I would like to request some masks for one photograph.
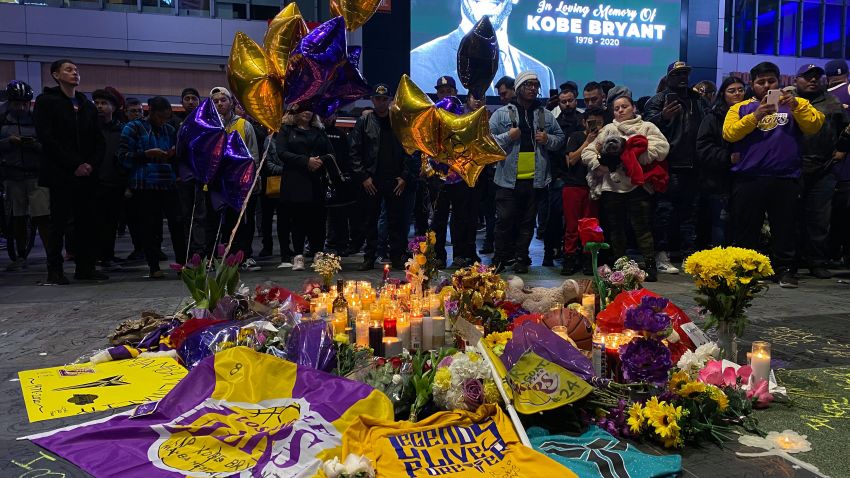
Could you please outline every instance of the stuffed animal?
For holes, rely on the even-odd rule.
[[[581,302],[582,293],[586,291],[585,281],[565,280],[561,286],[553,288],[540,287],[526,288],[522,279],[516,276],[511,276],[507,281],[506,299],[518,303],[532,313],[546,313],[555,305],[562,305],[575,301]]]

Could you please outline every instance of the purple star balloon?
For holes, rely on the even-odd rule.
[[[214,207],[219,210],[224,204],[238,211],[251,191],[256,170],[255,164],[249,149],[240,135],[234,131],[228,135],[224,154],[222,158],[216,190],[217,194],[214,194]]]
[[[485,15],[461,40],[457,52],[457,69],[460,81],[476,99],[483,99],[486,91],[490,86],[498,69],[499,49],[495,32],[488,16]]]
[[[322,24],[304,36],[292,53],[285,82],[285,100],[287,104],[300,103],[313,97],[322,95],[340,66],[347,60],[345,29],[345,24],[342,17],[336,17]]]
[[[436,102],[435,105],[437,107],[457,115],[461,115],[464,113],[464,109],[463,104],[459,98],[455,96],[448,96]]]
[[[205,185],[211,184],[215,177],[225,148],[226,134],[222,121],[211,100],[205,99],[184,122],[178,133],[177,147],[179,158],[187,162],[196,180]]]

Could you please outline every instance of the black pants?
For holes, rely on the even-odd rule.
[[[290,219],[290,226],[292,237],[293,250],[295,255],[304,255],[305,239],[309,242],[311,252],[315,253],[323,251],[325,236],[325,209],[323,205],[318,203],[282,203],[282,207],[285,208]]]
[[[258,195],[252,195],[249,200],[246,210],[239,223],[232,247],[230,252],[243,251],[245,259],[253,257],[253,240],[255,232],[255,210],[258,199]],[[219,242],[226,244],[230,237],[232,230],[237,227],[237,222],[239,211],[226,207],[224,211],[224,224],[221,233],[221,238]]]
[[[177,182],[177,191],[179,197],[184,239],[189,244],[190,254],[198,254],[203,257],[207,251],[207,194],[197,185],[196,181]]]
[[[497,187],[494,182],[495,167],[491,164],[486,167],[479,177],[478,183],[475,187],[480,188],[480,205],[485,223],[485,234],[483,242],[484,246],[490,246],[491,249],[494,244],[494,235],[496,218],[495,195]]]
[[[427,231],[430,211],[433,204],[433,198],[429,198],[429,187],[425,181],[418,179],[414,183],[415,189],[414,224],[414,227],[416,235],[424,235]]]
[[[145,256],[151,273],[160,270],[159,257],[162,226],[162,217],[166,219],[174,252],[176,262],[180,264],[186,264],[186,243],[180,210],[177,190],[134,190],[133,194],[138,197],[142,208],[144,247]]]
[[[645,259],[654,259],[654,248],[651,222],[653,209],[653,203],[651,195],[642,187],[637,187],[628,193],[608,192],[603,192],[601,196],[601,206],[603,213],[603,229],[608,237],[614,261],[626,254],[628,220],[634,233],[638,248]]]
[[[832,215],[832,203],[837,184],[837,176],[830,170],[820,173],[804,174],[802,178],[802,188],[798,216],[801,219],[798,224],[799,235],[798,250],[809,267],[826,267],[829,258],[829,234]]]
[[[654,196],[656,201],[653,232],[656,250],[668,252],[681,252],[685,257],[696,249],[697,228],[697,206],[699,202],[699,183],[698,172],[694,169],[680,168],[670,170],[668,188],[665,193],[658,193]]]
[[[405,217],[406,205],[409,195],[415,193],[406,188],[401,196],[395,196],[393,190],[396,186],[396,179],[374,181],[377,191],[374,196],[370,196],[361,190],[360,204],[365,216],[364,222],[366,243],[364,257],[365,261],[375,261],[378,238],[378,221],[383,203],[387,210],[388,229],[390,248],[389,254],[392,261],[400,261],[406,255],[406,248],[407,230],[409,226],[409,219]]]
[[[273,227],[274,217],[279,207],[280,203],[279,198],[269,198],[263,194],[259,197],[260,217],[260,224],[262,243],[262,248],[264,251],[273,252]],[[277,221],[280,222],[280,217]]]
[[[475,249],[475,237],[477,229],[478,207],[478,193],[475,188],[471,188],[464,182],[453,184],[443,184],[434,204],[434,215],[430,228],[435,232],[436,240],[435,247],[438,259],[447,260],[446,243],[447,229],[450,221],[450,228],[453,247],[453,259],[463,258],[472,259],[477,256]]]
[[[495,232],[495,245],[494,262],[502,262],[514,259],[530,262],[529,253],[530,244],[533,237],[537,212],[537,204],[546,194],[547,190],[542,188],[536,190],[533,186],[533,180],[517,180],[514,189],[498,187],[495,194],[496,217]]]
[[[360,226],[353,221],[356,204],[341,205],[343,206],[327,207],[327,247],[339,252],[346,251],[349,247],[354,246],[352,238],[355,236],[355,229]]]
[[[839,181],[833,198],[831,231],[830,229],[831,257],[834,259],[846,258],[850,264],[850,221],[847,220],[850,218],[850,181]]]
[[[54,187],[50,189],[50,206],[51,210],[49,239],[47,246],[47,252],[48,274],[62,275],[63,254],[62,250],[64,239],[70,220],[74,219],[74,233],[69,244],[74,254],[77,274],[87,275],[93,273],[98,250],[96,186],[92,184],[80,185],[76,184],[72,186]]]
[[[131,194],[130,197],[124,199],[124,204],[125,220],[131,239],[134,251],[143,251],[144,247],[142,205],[138,198]]]
[[[564,246],[564,227],[563,200],[562,192],[563,188],[563,182],[559,180],[553,180],[548,187],[546,202],[547,200],[548,214],[547,221],[544,233],[544,242],[545,254],[550,255],[563,250]]]
[[[771,243],[770,247],[774,270],[793,268],[796,249],[796,236],[795,232],[797,203],[800,192],[800,183],[798,179],[790,178],[758,177],[739,176],[735,178],[731,200],[733,236],[736,245],[744,248],[761,249],[761,233],[765,215],[767,214],[771,232]]]
[[[124,187],[99,186],[97,193],[97,204],[100,209],[99,213],[100,219],[98,225],[98,258],[102,261],[107,262],[111,262],[115,256],[115,245],[119,221],[124,203]]]

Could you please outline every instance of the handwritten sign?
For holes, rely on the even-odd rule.
[[[187,374],[187,370],[171,358],[159,357],[155,358],[141,358],[101,363],[96,365],[86,364],[22,371],[18,373],[29,420],[33,422],[136,405],[161,399]]]
[[[474,346],[483,338],[483,333],[472,324],[462,317],[460,317],[455,321],[453,330],[471,345]]]

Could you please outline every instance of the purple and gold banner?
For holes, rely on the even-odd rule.
[[[367,385],[331,375],[242,347],[226,350],[204,360],[161,401],[141,406],[131,412],[31,437],[33,442],[69,460],[94,476],[147,477],[308,477],[316,474],[323,460],[339,455],[342,432],[361,415],[390,421],[394,415],[392,405],[386,396]]]

